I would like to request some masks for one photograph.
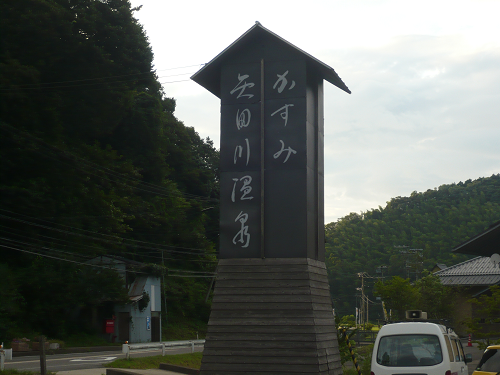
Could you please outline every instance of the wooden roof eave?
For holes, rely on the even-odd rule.
[[[192,80],[204,87],[215,95],[220,98],[220,85],[221,65],[227,60],[238,50],[240,45],[263,36],[267,36],[275,39],[278,43],[282,43],[293,49],[305,58],[307,66],[318,73],[320,77],[336,86],[346,92],[350,94],[352,93],[335,71],[334,69],[302,50],[287,41],[276,34],[265,28],[257,21],[256,24],[249,29],[234,42],[221,52],[191,77]]]

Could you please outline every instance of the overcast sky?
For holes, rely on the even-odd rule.
[[[131,0],[132,6],[144,5],[135,15],[144,27],[155,56],[154,64],[167,96],[177,99],[176,117],[188,126],[193,126],[202,138],[210,137],[219,148],[219,99],[188,78],[259,21],[266,28],[333,68],[352,91],[350,95],[330,84],[325,83],[325,222],[329,223],[351,213],[365,211],[385,205],[393,197],[408,196],[414,191],[422,192],[443,185],[500,173],[500,1],[478,0],[474,1],[406,0],[384,1],[369,0],[287,1],[205,1]]]

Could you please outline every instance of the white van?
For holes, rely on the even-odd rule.
[[[460,340],[453,330],[440,324],[424,322],[403,322],[384,325],[378,333],[374,346],[371,365],[371,375],[397,375],[409,374],[430,375],[468,375],[467,363],[471,361],[471,355],[465,356]]]

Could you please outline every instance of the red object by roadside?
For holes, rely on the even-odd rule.
[[[106,319],[108,320],[105,320],[105,333],[114,333],[115,323],[115,321],[110,319]]]
[[[469,334],[468,341],[468,347],[472,347],[471,336],[471,334]]]

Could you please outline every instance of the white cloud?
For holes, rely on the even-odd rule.
[[[267,28],[334,68],[352,91],[352,96],[329,84],[325,84],[325,201],[326,223],[353,212],[359,212],[382,206],[393,197],[410,195],[412,191],[423,191],[444,184],[478,178],[500,172],[500,152],[497,144],[500,137],[500,44],[499,1],[401,1],[313,0],[302,6],[282,2],[260,1],[245,3],[230,1],[167,2],[159,0],[132,0],[133,7],[144,3],[144,8],[136,14],[144,25],[153,48],[157,69],[186,66],[208,62],[254,24],[258,20]],[[218,146],[219,132],[219,99],[190,81],[164,85],[166,94],[177,99],[176,116],[187,125],[195,128],[202,137],[210,136]]]

